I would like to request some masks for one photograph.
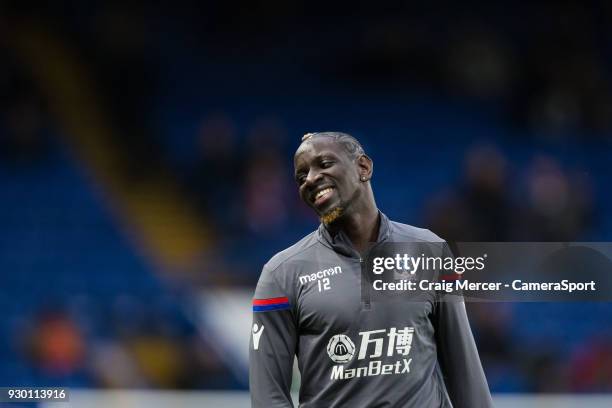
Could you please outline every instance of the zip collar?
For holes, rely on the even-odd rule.
[[[354,248],[350,240],[344,231],[341,230],[332,236],[332,235],[322,222],[317,231],[318,240],[323,244],[336,252],[345,256],[351,257],[362,258]],[[386,241],[390,235],[391,231],[391,226],[388,217],[379,210],[378,213],[380,217],[380,226],[377,240],[375,244]]]

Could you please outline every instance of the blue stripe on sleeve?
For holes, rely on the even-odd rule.
[[[280,310],[289,309],[290,307],[289,303],[278,303],[280,304],[276,304],[253,306],[253,312],[258,312],[269,311]]]

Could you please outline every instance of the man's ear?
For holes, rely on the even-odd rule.
[[[358,169],[359,173],[359,176],[362,181],[365,176],[365,180],[370,180],[372,176],[373,172],[373,161],[367,155],[363,154],[357,160]]]

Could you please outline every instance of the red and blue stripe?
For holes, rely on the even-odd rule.
[[[257,299],[253,299],[253,311],[256,312],[268,311],[290,309],[289,299],[286,297],[275,297],[277,298]]]

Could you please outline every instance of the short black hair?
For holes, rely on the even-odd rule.
[[[309,140],[316,137],[325,137],[332,138],[335,142],[340,144],[345,150],[349,155],[350,158],[355,159],[366,153],[358,140],[352,136],[346,133],[340,132],[314,132],[305,134],[302,138],[302,142]]]

